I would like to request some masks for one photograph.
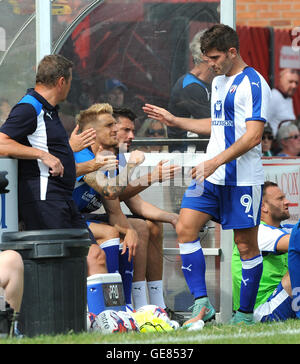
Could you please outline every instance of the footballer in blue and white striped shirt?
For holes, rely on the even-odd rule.
[[[263,267],[257,240],[258,225],[260,221],[260,210],[264,177],[261,159],[261,141],[269,105],[271,92],[267,83],[259,73],[244,62],[239,51],[239,39],[236,31],[226,25],[216,24],[207,30],[200,39],[201,49],[205,60],[217,75],[212,83],[211,118],[203,119],[191,119],[176,117],[164,109],[148,104],[143,109],[149,116],[162,122],[169,126],[178,127],[200,134],[210,134],[210,139],[205,160],[193,168],[191,175],[193,180],[183,197],[179,221],[176,228],[182,261],[182,270],[189,288],[195,299],[192,320],[187,324],[191,326],[197,317],[207,321],[214,317],[215,311],[207,295],[205,276],[205,261],[199,238],[199,231],[211,219],[221,224],[224,229],[234,229],[234,240],[238,247],[242,262],[242,278],[240,307],[232,319],[232,323],[253,324],[253,310]],[[203,316],[203,307],[207,308]]]

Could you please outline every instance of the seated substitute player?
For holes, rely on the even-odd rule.
[[[196,317],[204,306],[208,309],[203,321],[208,321],[214,317],[216,311],[208,299],[205,278],[205,260],[199,238],[199,231],[211,219],[221,224],[224,229],[233,229],[235,242],[242,258],[242,279],[248,283],[241,286],[241,304],[231,321],[232,323],[253,322],[253,311],[262,270],[262,257],[258,248],[257,233],[260,220],[260,208],[264,175],[261,157],[261,141],[270,98],[270,88],[262,76],[244,62],[239,52],[239,41],[237,33],[227,25],[217,24],[206,31],[201,38],[201,49],[208,63],[217,74],[212,83],[211,112],[211,119],[192,119],[176,117],[163,108],[148,104],[143,108],[149,117],[159,120],[170,126],[176,126],[202,134],[211,134],[206,155],[207,159],[192,169],[193,182],[184,195],[181,207],[179,222],[176,229],[178,236],[183,272],[189,288],[195,299],[192,317]]]
[[[118,143],[115,139],[116,122],[111,115],[112,110],[109,104],[96,104],[86,110],[81,112],[78,121],[82,131],[92,126],[96,129],[97,133],[96,143],[91,147],[97,150],[97,144],[106,150],[114,151],[116,154],[118,149]],[[109,201],[102,199],[104,205],[109,216],[109,220],[111,224],[116,224],[120,225],[119,219],[116,215],[116,211],[121,215],[120,203],[117,197],[121,191],[125,189],[128,183],[127,179],[117,183],[116,178],[120,178],[130,167],[131,162],[130,157],[127,165],[124,158],[121,154],[120,156],[120,164],[123,169],[117,177],[108,179],[104,175],[103,173],[97,173],[97,186],[92,185],[91,182],[95,185],[95,178],[91,177],[90,174],[85,176],[85,188],[88,184],[93,187],[92,189],[98,192],[98,197],[93,199],[94,203],[101,200],[101,196],[107,197],[110,193],[110,197],[116,199],[113,201]],[[175,215],[167,213],[159,209],[154,210],[162,220],[168,222],[175,220]],[[86,159],[86,155],[82,158],[84,151],[75,155],[76,161],[80,162],[89,158],[94,158],[94,154],[89,150],[84,153],[89,155]],[[140,224],[133,226],[137,229],[139,236],[139,242],[145,237],[145,233],[141,227],[141,224],[147,225],[142,219]],[[94,223],[89,226],[96,236],[99,234],[94,230],[97,228],[101,234],[102,229],[102,225]],[[110,136],[105,132],[106,124],[102,119],[106,119],[107,123],[111,123],[111,132]],[[130,154],[144,157],[143,153],[139,151],[135,151]],[[131,292],[132,291],[127,290],[130,294],[126,296],[127,305],[131,297]],[[126,275],[123,280],[123,283],[126,290],[127,282]],[[135,260],[139,262],[140,260],[138,255]],[[156,217],[150,214],[151,208],[148,216]],[[114,207],[112,210],[111,206],[114,202]],[[112,186],[106,186],[109,182]],[[95,210],[99,208],[99,204]],[[127,177],[126,172],[124,177]],[[76,192],[78,192],[79,186]],[[108,190],[109,187],[111,191]]]
[[[115,156],[111,155],[107,155],[105,156],[101,155],[102,148],[99,148],[95,158],[86,162],[76,164],[76,176],[80,176],[92,172],[99,170],[97,169],[108,170],[114,169],[117,167],[118,163]],[[101,253],[98,260],[99,264],[99,269],[97,273],[107,273],[106,256],[104,250],[102,250],[104,247],[114,243],[119,243],[119,233],[117,229],[106,224],[102,224],[102,235],[98,237],[97,241],[98,245],[102,246]],[[96,132],[94,128],[90,128],[79,134],[79,125],[77,124],[72,132],[70,136],[69,142],[73,152],[79,152],[84,149],[90,147],[95,144],[96,136]],[[114,265],[108,267],[112,272],[114,269]]]
[[[292,291],[289,270],[292,266],[288,265],[288,250],[291,231],[294,225],[285,224],[281,222],[290,218],[289,207],[290,202],[275,182],[266,181],[264,185],[261,213],[261,221],[258,232],[258,244],[263,256],[263,273],[261,278],[254,310],[254,320],[257,322],[281,321],[297,317],[292,305]],[[239,309],[240,289],[241,284],[247,284],[247,281],[241,281],[241,274],[242,266],[238,250],[235,245],[233,249],[232,264],[233,298],[233,305],[234,309]]]
[[[119,247],[120,243],[119,234],[124,235],[122,253],[122,261],[126,266],[124,269],[124,274],[132,271],[131,262],[132,258],[135,254],[138,238],[137,234],[121,210],[118,196],[124,190],[133,171],[136,166],[144,161],[144,154],[139,151],[134,151],[130,156],[128,164],[117,176],[109,178],[101,171],[97,170],[77,177],[77,181],[73,195],[75,201],[81,213],[85,215],[89,227],[98,243],[104,251],[106,255],[106,259],[107,269],[110,274],[120,270],[122,276],[126,297],[126,280],[123,276],[123,270],[119,265]],[[118,145],[116,135],[117,132],[115,119],[112,116],[112,107],[108,104],[94,104],[88,109],[80,112],[77,121],[82,132],[92,127],[96,130],[96,139],[94,144],[90,148],[86,148],[78,152],[74,153],[77,165],[91,161],[103,156],[99,154],[99,148],[108,152],[112,148],[111,145]],[[95,213],[102,205],[106,208],[110,225],[100,222]]]
[[[183,323],[183,316],[176,313],[166,306],[163,293],[163,283],[162,279],[163,271],[163,226],[162,222],[171,223],[175,229],[178,218],[178,214],[165,211],[142,199],[139,194],[152,184],[174,178],[175,173],[182,169],[181,167],[172,165],[170,166],[166,165],[164,161],[161,161],[152,172],[129,184],[120,196],[120,200],[125,200],[134,216],[137,215],[142,218],[130,218],[132,225],[137,229],[142,225],[146,226],[147,234],[140,242],[134,262],[133,291],[133,299],[135,309],[148,304],[147,298],[146,285],[148,289],[149,304],[154,304],[165,309],[171,318]],[[119,148],[130,149],[134,135],[135,128],[134,123],[136,116],[129,108],[114,108],[114,116],[117,121]]]

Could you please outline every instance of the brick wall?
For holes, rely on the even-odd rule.
[[[237,21],[237,25],[254,26],[259,26],[263,27],[268,26],[285,29],[300,26],[300,0],[236,0]]]

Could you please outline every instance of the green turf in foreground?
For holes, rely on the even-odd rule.
[[[223,344],[300,344],[300,321],[296,320],[290,320],[285,322],[264,324],[256,324],[252,326],[209,325],[205,326],[203,330],[190,332],[182,330],[178,330],[170,333],[136,333],[118,334],[102,335],[95,333],[72,334],[52,336],[41,336],[33,338],[13,339],[0,339],[0,344],[153,344]]]

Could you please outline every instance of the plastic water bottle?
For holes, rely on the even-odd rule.
[[[180,328],[180,324],[176,321],[174,320],[170,320],[169,323],[171,327],[175,330],[179,329]]]
[[[202,330],[204,328],[205,324],[203,320],[199,320],[195,322],[186,330],[189,331],[193,331]]]

